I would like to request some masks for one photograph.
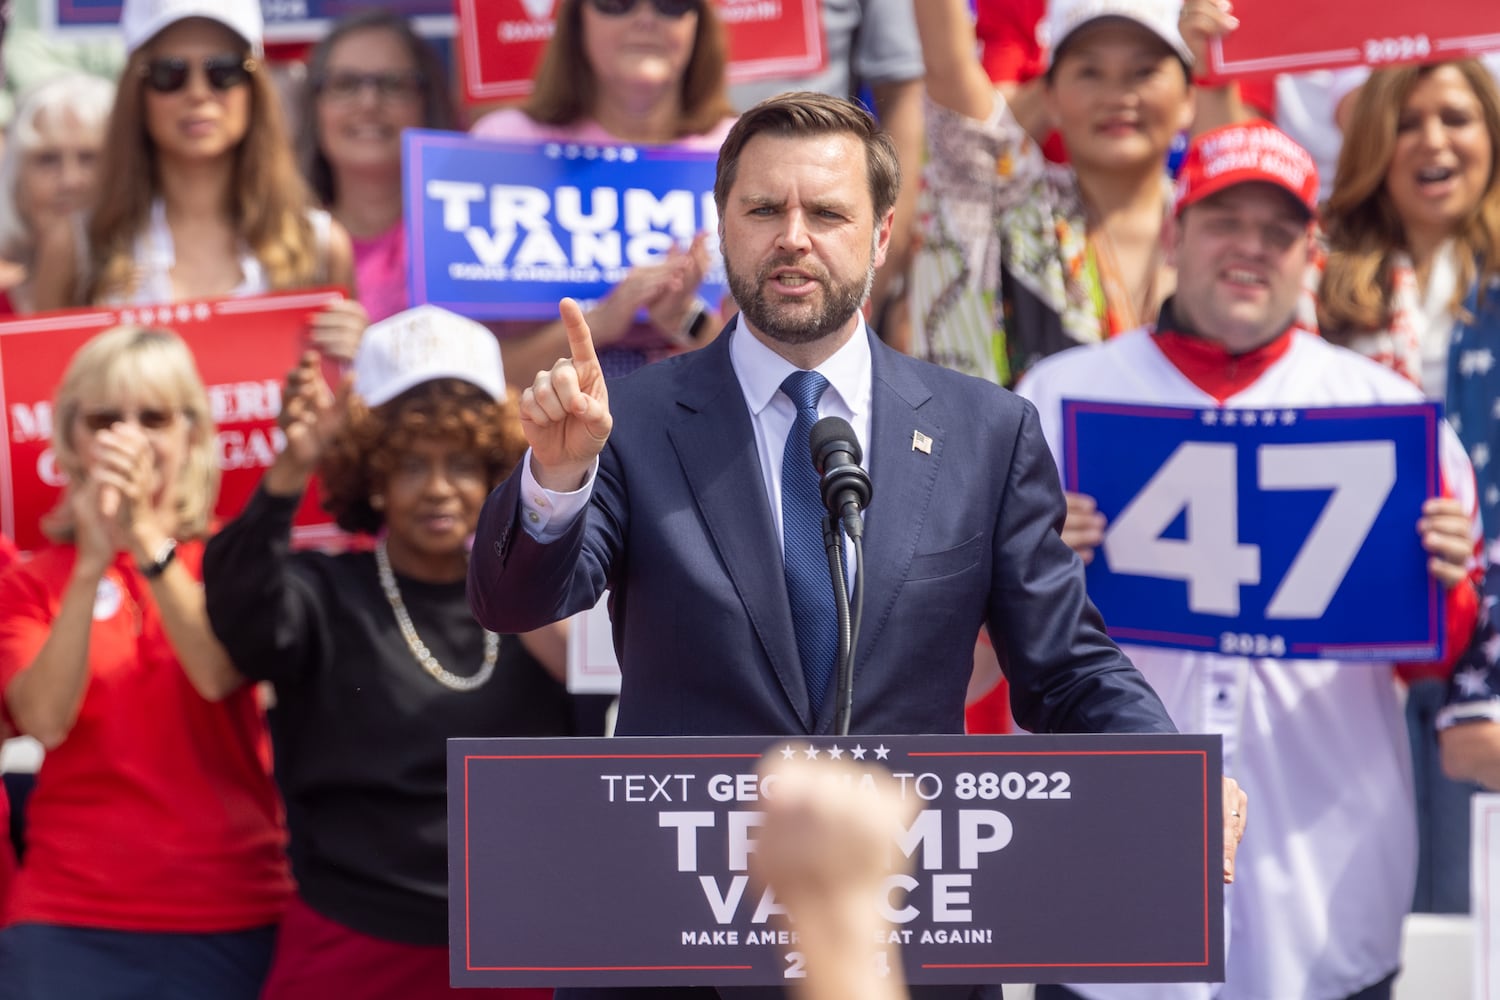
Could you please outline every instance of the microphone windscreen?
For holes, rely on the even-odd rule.
[[[862,450],[851,425],[844,419],[834,416],[829,416],[816,421],[810,433],[810,448],[813,465],[822,473],[828,453],[833,450],[845,451],[850,454],[852,462],[858,465],[862,460]]]

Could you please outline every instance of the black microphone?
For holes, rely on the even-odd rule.
[[[836,517],[840,517],[845,531],[851,539],[862,538],[863,522],[859,512],[870,504],[872,493],[872,483],[867,473],[860,465],[862,451],[852,427],[842,418],[829,416],[818,420],[810,432],[810,445],[812,461],[821,478],[821,495],[826,508]]]

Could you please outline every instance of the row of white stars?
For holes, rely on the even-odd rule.
[[[1294,424],[1298,418],[1296,412],[1291,410],[1258,412],[1250,410],[1223,409],[1225,410],[1205,410],[1201,412],[1201,421],[1206,426],[1220,425],[1231,426],[1242,424],[1249,427],[1258,424],[1271,427],[1279,423],[1284,426]]]
[[[864,760],[868,751],[861,745],[856,744],[853,748],[846,750],[836,745],[822,749],[809,745],[801,750],[807,760],[818,759],[820,752],[826,753],[829,759],[840,760],[846,752],[855,760]],[[890,750],[883,745],[872,749],[876,760],[887,760]],[[788,744],[779,751],[784,759],[794,759],[799,750]]]
[[[127,325],[142,325],[149,326],[159,324],[166,325],[174,322],[186,322],[190,320],[205,320],[210,317],[211,311],[208,305],[202,302],[194,304],[178,303],[121,310],[120,317],[121,323]]]
[[[634,147],[605,147],[550,143],[544,147],[544,154],[547,158],[574,160],[580,159],[591,160],[601,159],[610,162],[619,161],[627,163],[634,162],[640,154]]]

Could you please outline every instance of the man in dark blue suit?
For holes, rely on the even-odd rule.
[[[468,596],[476,616],[488,629],[524,632],[593,606],[607,587],[623,680],[616,731],[624,735],[829,733],[835,712],[827,638],[834,620],[810,608],[799,577],[810,559],[830,593],[822,544],[792,544],[802,520],[797,498],[810,471],[807,430],[815,416],[842,416],[864,442],[875,495],[865,517],[864,621],[856,654],[851,732],[960,733],[976,635],[987,624],[1010,682],[1016,719],[1037,732],[1174,732],[1155,693],[1109,639],[1085,591],[1082,564],[1058,535],[1066,512],[1058,478],[1032,406],[1002,389],[892,352],[867,331],[859,310],[889,241],[899,174],[891,141],[856,104],[806,92],[768,99],[741,117],[721,148],[715,187],[724,260],[741,316],[710,346],[651,366],[606,388],[583,314],[570,299],[561,305],[573,355],[540,374],[522,396],[521,417],[532,449],[519,470],[486,500],[471,559]],[[1243,797],[1226,785],[1226,844],[1233,845],[1242,826]],[[968,987],[915,991],[918,996],[969,996]]]

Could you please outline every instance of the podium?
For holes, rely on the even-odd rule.
[[[1222,981],[1224,967],[1220,740],[1215,736],[858,736],[847,737],[632,737],[608,739],[453,739],[448,744],[451,980],[454,986],[745,986],[783,983],[803,972],[795,932],[773,896],[746,875],[764,797],[776,794],[755,772],[763,758],[797,755],[811,761],[856,760],[890,769],[902,794],[920,800],[917,817],[892,849],[894,861],[911,860],[909,873],[894,865],[881,909],[894,927],[886,944],[900,944],[907,983],[918,984]]]

